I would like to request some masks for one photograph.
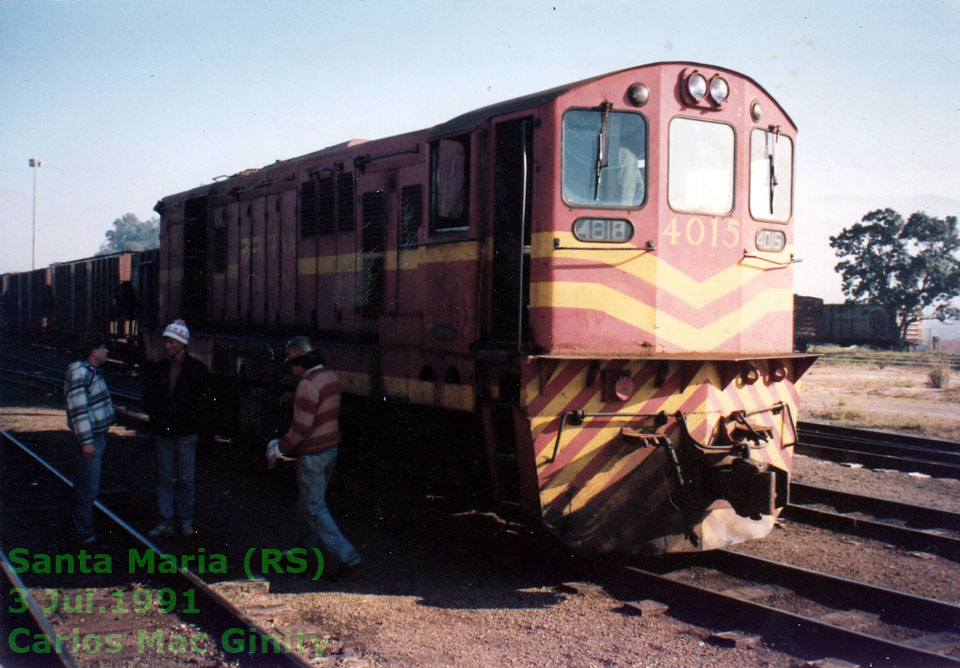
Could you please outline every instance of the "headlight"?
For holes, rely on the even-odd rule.
[[[762,117],[762,107],[758,101],[754,101],[751,105],[751,116],[754,122],[759,122]]]
[[[710,95],[715,103],[720,104],[724,102],[729,97],[729,86],[723,78],[719,77],[714,77],[710,83]]]
[[[694,100],[701,100],[707,95],[707,82],[704,76],[698,73],[695,73],[688,78],[687,83],[688,92]]]

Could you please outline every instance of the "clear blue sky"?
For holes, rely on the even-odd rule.
[[[396,0],[178,2],[0,1],[0,273],[31,268],[33,174],[27,159],[39,155],[39,266],[94,254],[114,220],[129,211],[146,220],[160,197],[210,181],[213,177],[299,155],[355,137],[374,138],[431,126],[473,108],[605,72],[662,60],[690,60],[728,67],[751,76],[779,100],[799,127],[796,206],[798,272],[795,291],[838,301],[842,297],[828,238],[872,209],[890,206],[905,214],[921,209],[938,216],[960,215],[960,0],[812,0],[793,2],[638,1]]]

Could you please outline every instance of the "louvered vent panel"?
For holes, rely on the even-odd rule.
[[[344,173],[339,176],[337,181],[338,199],[338,229],[343,230],[352,230],[355,226],[354,195],[355,191],[353,173]]]
[[[401,237],[400,242],[402,247],[416,244],[418,240],[418,233],[422,224],[423,208],[423,199],[422,186],[418,185],[401,187]]]
[[[302,238],[313,236],[317,231],[317,185],[313,180],[302,182],[300,189],[300,229]]]
[[[335,230],[335,186],[333,177],[321,179],[318,183],[317,227],[319,232],[329,232]]]
[[[363,252],[382,252],[384,248],[384,238],[386,214],[385,205],[385,195],[383,191],[373,191],[362,194],[363,246]]]

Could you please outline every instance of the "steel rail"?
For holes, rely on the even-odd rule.
[[[941,448],[933,448],[912,444],[904,444],[861,438],[854,438],[845,436],[816,434],[812,435],[808,432],[800,432],[801,444],[807,445],[843,449],[855,452],[861,452],[877,455],[886,455],[908,459],[918,459],[947,464],[960,465],[960,452]]]
[[[625,569],[649,596],[679,607],[694,605],[715,614],[725,614],[728,619],[736,619],[737,625],[765,635],[775,634],[781,639],[785,638],[798,648],[804,648],[805,652],[815,651],[876,667],[901,668],[905,666],[919,667],[960,666],[960,660],[903,643],[874,636],[861,632],[841,627],[823,620],[791,612],[758,602],[689,583],[679,582],[665,575],[628,565]]]
[[[900,520],[920,529],[944,529],[960,532],[960,513],[886,499],[867,496],[791,481],[790,490],[791,503],[807,504],[824,504],[829,505],[842,512],[863,512],[874,516]]]
[[[937,438],[875,430],[871,430],[839,425],[802,421],[797,425],[800,431],[810,435],[843,437],[853,440],[860,440],[919,447],[952,452],[960,452],[960,442]]]
[[[7,601],[7,593],[16,590],[27,606],[27,610],[17,617],[19,622],[23,615],[28,614],[31,621],[30,625],[36,630],[46,636],[49,646],[55,647],[57,635],[55,631],[33,595],[29,592],[24,583],[12,566],[5,551],[0,546],[0,570],[10,586],[4,588],[3,596],[0,600]],[[53,652],[53,659],[49,654],[44,657],[43,665],[51,665],[46,662],[56,660],[60,666],[67,668],[77,668],[77,664],[67,652]],[[18,614],[11,611],[7,604],[0,614],[13,616]],[[31,656],[36,662],[28,661],[26,665],[39,665],[39,657]],[[13,652],[9,637],[6,641]]]
[[[58,377],[38,375],[38,373],[8,368],[4,367],[0,367],[0,374],[8,374],[26,380],[33,380],[51,385],[55,387],[62,387],[64,380],[62,376]],[[138,403],[142,402],[142,397],[138,395],[113,388],[108,388],[111,395],[117,397]]]
[[[779,517],[800,523],[880,541],[908,550],[931,553],[955,561],[960,561],[960,538],[932,533],[872,520],[791,504],[784,509]]]
[[[858,607],[884,615],[898,623],[915,628],[917,618],[929,621],[936,631],[954,631],[960,621],[960,605],[898,591],[887,588],[725,549],[718,549],[704,555],[708,562],[708,566],[717,567],[729,574],[753,580],[762,579],[768,582],[791,587],[800,595],[844,610],[852,601],[856,601]]]
[[[212,614],[204,615],[203,622],[222,630],[237,627],[237,623],[247,628],[257,636],[258,647],[269,648],[264,654],[268,654],[274,666],[291,665],[307,668],[313,664],[279,644],[277,638],[269,633],[225,598],[212,589],[206,582],[187,568],[180,565],[173,556],[167,554],[102,503],[95,499],[94,506],[122,529],[126,535],[148,549],[175,568],[176,573],[166,574],[173,584],[180,590],[194,588],[197,594],[197,607],[203,606],[205,602]],[[0,435],[34,460],[72,489],[75,485],[59,471],[8,432],[0,430]],[[179,582],[176,581],[178,577],[183,579]]]
[[[860,463],[871,468],[879,468],[922,473],[936,477],[942,477],[960,479],[960,464],[945,463],[938,461],[914,457],[906,457],[883,454],[877,454],[858,449],[824,446],[801,442],[795,446],[795,453],[842,463]]]

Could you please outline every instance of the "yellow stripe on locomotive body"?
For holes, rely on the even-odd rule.
[[[536,467],[539,504],[544,525],[573,549],[586,553],[602,552],[657,553],[711,549],[767,535],[786,499],[795,433],[797,391],[794,379],[805,370],[806,361],[775,359],[759,361],[627,360],[564,359],[544,357],[527,359],[523,393]]]

